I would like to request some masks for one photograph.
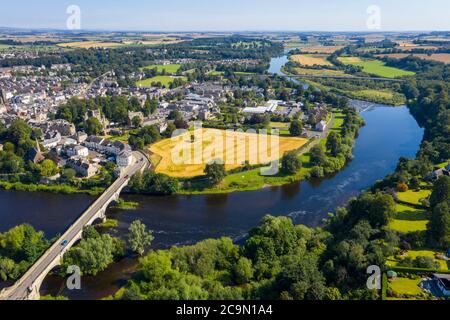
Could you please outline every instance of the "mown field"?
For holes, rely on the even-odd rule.
[[[141,68],[141,70],[152,69],[157,69],[155,70],[159,73],[165,72],[169,74],[176,74],[179,70],[181,67],[181,65],[179,64],[169,64],[167,65],[149,65]]]
[[[376,56],[381,57],[386,57],[394,59],[401,59],[413,55],[411,56],[417,57],[421,59],[434,61],[441,62],[446,64],[450,64],[450,53],[440,53],[428,55],[429,54],[414,54],[400,53],[396,53],[394,54],[381,54]]]
[[[315,46],[303,46],[299,48],[300,52],[304,53],[308,53],[327,54],[331,54],[338,50],[342,49],[344,46],[339,45],[333,46],[317,46],[313,45]]]
[[[423,209],[417,209],[413,207],[400,204],[397,204],[396,211],[396,215],[389,225],[391,229],[404,233],[423,231],[427,230],[427,225],[429,221],[429,217]]]
[[[363,68],[363,72],[377,76],[381,77],[390,78],[395,78],[405,76],[411,76],[415,74],[414,72],[404,70],[396,68],[386,66],[384,62],[379,60],[363,60],[358,57],[339,57],[338,60],[342,63],[361,67]]]
[[[267,141],[266,148],[264,149],[250,147],[250,141],[254,141],[258,139],[260,135],[249,133],[243,133],[235,132],[231,133],[226,133],[226,131],[214,129],[202,129],[202,133],[203,137],[202,141],[193,141],[191,137],[194,133],[188,132],[174,140],[170,139],[166,139],[150,146],[150,152],[160,158],[155,170],[156,172],[165,174],[173,177],[184,178],[194,177],[203,175],[207,163],[220,158],[229,157],[234,161],[226,161],[225,166],[226,170],[232,170],[243,166],[247,160],[252,165],[261,164],[276,160],[281,158],[285,152],[298,149],[307,143],[308,139],[289,137],[279,137],[279,151],[272,154],[271,139],[262,138],[263,141]],[[189,157],[190,161],[185,164],[174,163],[172,155],[182,157],[182,150],[189,150],[193,156],[195,148],[201,149],[201,160],[193,162],[193,157]],[[233,142],[227,143],[227,134],[230,139],[234,139]],[[242,159],[238,159],[238,154],[243,154]],[[217,149],[219,154],[215,154]]]
[[[93,48],[112,48],[125,45],[123,43],[115,42],[111,42],[91,41],[81,41],[79,42],[60,43],[56,46],[67,48],[82,48],[86,49]]]
[[[322,66],[333,66],[330,62],[326,60],[327,55],[317,55],[305,54],[301,54],[299,55],[292,55],[290,56],[290,60],[300,64],[304,66],[315,66],[313,65]]]
[[[151,87],[153,83],[161,83],[161,85],[167,88],[171,85],[170,84],[174,81],[175,77],[169,76],[156,76],[154,77],[142,80],[136,82],[137,87]],[[187,81],[187,77],[178,77],[186,81]]]

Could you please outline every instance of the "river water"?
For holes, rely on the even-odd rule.
[[[119,226],[115,232],[119,235],[125,235],[129,224],[138,218],[154,231],[155,238],[152,249],[165,248],[175,245],[191,244],[207,238],[227,236],[239,241],[266,214],[290,216],[295,222],[313,226],[319,225],[329,212],[346,203],[350,197],[355,196],[372,185],[376,181],[394,171],[400,156],[414,158],[423,136],[423,132],[405,106],[395,108],[386,106],[365,104],[365,111],[361,113],[367,124],[361,130],[354,149],[354,159],[341,172],[327,179],[311,182],[305,181],[278,187],[267,188],[256,191],[217,195],[175,196],[161,197],[129,195],[122,196],[127,200],[140,202],[140,206],[135,210],[108,210],[108,216],[119,220]],[[63,232],[89,204],[94,198],[81,195],[63,195],[6,191],[0,191],[0,233],[20,223],[28,222],[51,237]],[[72,291],[60,290],[63,286],[62,279],[48,276],[42,288],[42,294],[56,294],[61,293],[75,299],[98,299],[115,292],[130,276],[136,265],[135,260],[125,259],[94,277],[82,277],[82,291]]]

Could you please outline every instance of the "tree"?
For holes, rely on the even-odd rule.
[[[282,169],[283,173],[288,174],[294,174],[299,171],[302,167],[302,162],[298,156],[296,152],[287,152],[282,159]]]
[[[234,272],[235,272],[236,283],[240,285],[245,284],[250,282],[253,277],[254,272],[253,269],[251,260],[248,259],[244,257],[243,257],[241,258],[240,258],[235,266]]]
[[[132,121],[132,125],[137,128],[141,126],[142,122],[141,118],[137,116],[136,116],[134,117],[133,117]]]
[[[208,164],[206,165],[205,170],[205,174],[211,186],[215,186],[222,182],[226,175],[225,166],[224,164],[220,164],[215,162],[214,163]]]
[[[147,231],[145,225],[141,221],[137,220],[130,224],[128,238],[128,243],[132,250],[139,255],[142,256],[145,251],[145,247],[150,246],[154,238],[151,231]]]
[[[310,160],[313,165],[317,166],[321,166],[325,164],[327,159],[326,155],[321,145],[316,145],[318,146],[313,147],[310,152],[311,156]]]
[[[92,117],[86,120],[86,127],[85,129],[87,134],[90,135],[96,135],[100,134],[103,130],[103,126],[102,125],[98,119],[94,117]]]
[[[81,240],[79,244],[68,251],[64,256],[64,266],[77,265],[80,267],[82,274],[95,275],[99,272],[105,270],[114,260],[114,252],[116,247],[112,237],[110,235],[104,234],[97,238],[89,238]]]
[[[339,153],[342,147],[342,140],[339,134],[333,131],[333,132],[330,133],[327,139],[326,146],[327,149],[330,150],[331,155],[334,157],[336,157]]]
[[[57,165],[51,160],[49,159],[47,159],[38,165],[39,175],[40,173],[41,177],[50,177],[55,176],[58,172],[59,171]]]
[[[436,205],[433,210],[431,216],[430,221],[428,225],[428,235],[431,242],[440,246],[443,247],[450,245],[450,211],[449,206],[445,201]]]
[[[302,123],[298,120],[293,120],[290,125],[290,129],[289,129],[291,136],[301,136],[302,134]]]
[[[441,176],[434,184],[432,193],[430,197],[430,206],[433,208],[440,203],[445,202],[449,203],[450,205],[450,177],[448,176]]]

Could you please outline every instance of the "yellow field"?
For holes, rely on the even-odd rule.
[[[61,43],[57,45],[61,47],[80,48],[88,49],[91,48],[111,48],[124,45],[123,44],[123,43],[114,42],[110,42],[90,41],[83,41],[79,42]]]
[[[231,170],[243,166],[247,160],[252,165],[267,163],[281,158],[286,152],[298,149],[307,143],[308,139],[289,137],[279,137],[278,152],[275,147],[272,149],[271,145],[276,142],[276,138],[266,137],[252,133],[234,132],[230,132],[214,129],[199,129],[194,132],[188,132],[173,139],[165,139],[149,147],[151,153],[158,156],[159,161],[156,165],[156,172],[165,174],[173,177],[184,178],[199,176],[203,175],[206,164],[209,162],[220,158],[224,160],[226,170]],[[185,159],[184,162],[179,159]],[[195,139],[191,138],[195,135]]]
[[[450,53],[442,53],[427,55],[429,54],[413,54],[401,53],[398,53],[394,54],[384,54],[386,55],[381,54],[376,56],[381,57],[387,57],[395,59],[401,59],[407,57],[411,55],[415,57],[417,57],[421,59],[429,60],[446,63],[446,64],[450,64]]]
[[[326,60],[326,55],[305,55],[301,54],[303,55],[294,55],[290,56],[291,60],[305,66],[312,66],[316,65],[321,66],[333,66],[330,62]]]
[[[300,52],[305,53],[310,53],[327,54],[331,54],[338,50],[342,49],[345,46],[341,46],[340,45],[336,46],[306,46],[299,48]]]

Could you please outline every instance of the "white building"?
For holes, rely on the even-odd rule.
[[[326,131],[327,127],[328,127],[328,123],[325,121],[321,121],[318,123],[317,124],[315,128],[316,130],[322,132]]]
[[[122,151],[121,153],[117,155],[116,160],[117,165],[120,167],[126,167],[132,164],[133,156],[132,158],[132,153],[129,151]]]
[[[56,147],[61,140],[62,138],[60,133],[56,131],[49,131],[49,132],[45,134],[44,138],[43,145],[46,149],[50,149]]]
[[[89,152],[88,148],[79,145],[75,145],[68,148],[67,148],[66,152],[68,157],[88,157],[89,153]]]

